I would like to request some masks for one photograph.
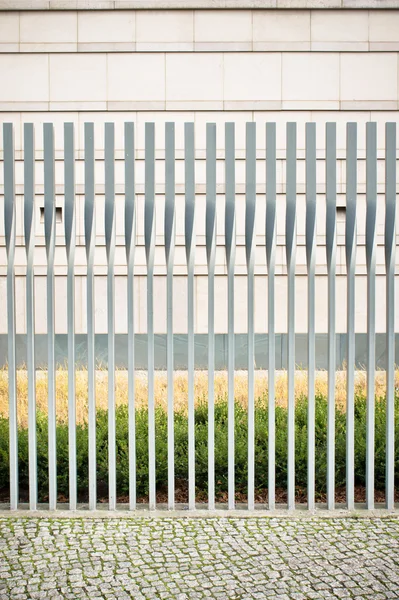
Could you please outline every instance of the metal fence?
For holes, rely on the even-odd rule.
[[[366,128],[366,203],[367,321],[367,508],[374,507],[375,342],[377,167],[377,124],[369,122]],[[396,124],[385,124],[385,219],[387,408],[386,435],[386,506],[394,507],[394,308],[396,185]],[[354,427],[356,219],[357,203],[357,124],[348,122],[346,132],[346,215],[345,248],[347,272],[347,423],[346,472],[348,509],[354,509]],[[10,447],[10,509],[18,507],[18,432],[17,421],[15,275],[16,224],[13,125],[4,123],[4,212],[7,264],[8,350]],[[44,221],[47,268],[49,509],[56,509],[57,500],[54,278],[56,231],[54,125],[44,123]],[[328,359],[327,508],[334,509],[336,289],[336,215],[337,177],[336,124],[327,122],[325,133],[326,203],[325,233],[328,276]],[[29,508],[37,509],[37,469],[35,381],[34,254],[35,145],[33,124],[24,124],[24,234],[27,264],[26,287],[29,455]],[[287,479],[288,509],[295,508],[295,290],[297,185],[297,132],[295,123],[286,124],[286,207],[285,236],[288,288],[288,450]],[[64,217],[67,271],[69,458],[69,509],[77,508],[75,362],[74,267],[76,239],[74,125],[64,124]],[[93,123],[84,124],[84,227],[87,264],[87,345],[88,351],[89,509],[96,509],[96,442],[94,280],[95,220],[95,152]],[[115,344],[115,136],[113,123],[105,123],[105,235],[107,270],[109,509],[116,509]],[[265,226],[268,302],[268,509],[275,510],[275,336],[276,194],[276,123],[266,123],[266,211]],[[308,328],[308,509],[315,508],[315,278],[316,248],[316,124],[306,123],[306,241]],[[136,227],[135,156],[135,124],[124,123],[124,164],[125,242],[127,273],[128,343],[129,472],[130,509],[136,509],[134,305]],[[247,273],[248,425],[248,509],[255,509],[254,468],[255,363],[254,296],[256,177],[256,124],[246,123],[245,190],[245,242]],[[195,231],[196,211],[194,123],[184,124],[185,212],[185,244],[187,268],[188,353],[188,509],[195,509],[194,312]],[[154,324],[155,182],[155,125],[148,122],[145,127],[145,200],[144,221],[147,280],[149,509],[156,508],[154,361]],[[225,249],[228,284],[228,509],[235,508],[234,421],[234,288],[236,241],[236,166],[234,122],[225,124]],[[206,126],[206,244],[208,275],[208,509],[215,508],[214,431],[215,321],[216,187],[216,124]],[[165,198],[164,231],[167,286],[168,475],[168,508],[174,508],[174,501],[173,292],[175,239],[175,124],[165,124]]]

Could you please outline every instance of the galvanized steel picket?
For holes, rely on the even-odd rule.
[[[386,354],[387,358],[386,369],[386,507],[391,510],[394,506],[394,424],[395,412],[394,408],[395,390],[394,376],[395,354],[395,331],[394,327],[395,309],[395,231],[396,209],[396,123],[387,123],[385,129],[385,234],[384,238],[385,246],[386,290]]]
[[[87,315],[87,358],[88,380],[88,422],[89,466],[89,510],[95,510],[97,501],[96,448],[96,409],[95,386],[95,324],[94,320],[95,314],[94,265],[95,239],[95,185],[94,162],[94,123],[86,123],[84,132],[85,138],[85,154],[84,158],[85,174],[85,194],[84,217],[85,240],[87,267]]]
[[[28,384],[28,426],[29,448],[29,506],[31,510],[36,510],[37,506],[37,447],[36,424],[36,378],[35,355],[35,316],[34,271],[35,229],[34,207],[35,203],[34,164],[34,131],[33,124],[24,124],[24,222],[25,244],[27,262],[26,275],[26,309],[27,331],[27,362]],[[70,442],[70,469],[73,469],[72,442]],[[73,505],[73,479],[70,473],[71,488],[70,489],[71,501]],[[69,435],[73,437],[73,428],[69,422]],[[66,188],[65,193],[65,201],[67,204],[68,191]],[[73,387],[68,384],[68,388],[73,394]],[[67,187],[72,182],[69,180]],[[68,375],[71,376],[72,369]]]
[[[228,510],[235,509],[235,299],[237,235],[236,226],[237,195],[242,194],[245,205],[243,245],[247,291],[247,509],[256,508],[257,459],[255,448],[256,425],[255,376],[256,365],[255,288],[261,194],[264,201],[262,243],[265,247],[267,289],[262,310],[267,311],[268,392],[267,459],[268,510],[276,509],[276,393],[275,386],[277,329],[276,320],[277,289],[276,253],[280,245],[285,246],[287,295],[287,342],[286,346],[288,414],[287,443],[287,508],[295,509],[295,363],[297,246],[298,164],[297,123],[288,123],[285,130],[285,188],[280,181],[278,125],[267,122],[263,133],[266,151],[264,164],[266,185],[260,185],[259,128],[251,121],[245,128],[245,155],[237,156],[235,123],[225,123],[222,152],[215,123],[206,124],[205,165],[205,239],[207,287],[208,401],[208,510],[216,508],[215,400],[216,342],[216,311],[217,248],[224,245],[227,281],[227,468]],[[166,122],[164,155],[157,155],[155,123],[145,123],[143,228],[147,287],[148,459],[149,510],[157,508],[157,469],[155,371],[156,298],[154,291],[157,264],[155,248],[163,243],[166,292],[167,454],[161,458],[167,465],[168,509],[175,509],[174,296],[176,246],[184,245],[187,288],[187,363],[188,509],[196,509],[195,316],[202,307],[195,304],[198,211],[197,207],[195,123],[184,125],[184,149],[177,156],[175,124]],[[326,123],[324,155],[316,153],[316,123],[305,124],[305,251],[306,255],[308,386],[307,445],[308,509],[315,509],[316,469],[316,254],[319,236],[325,234],[327,290],[326,296],[328,369],[326,484],[328,509],[335,509],[335,473],[337,254],[337,124]],[[107,282],[108,396],[108,470],[109,510],[117,509],[118,439],[116,417],[116,320],[115,270],[117,245],[125,245],[127,334],[129,509],[136,510],[137,488],[135,373],[135,308],[137,231],[136,148],[134,123],[124,123],[123,152],[124,235],[117,242],[116,171],[117,149],[114,123],[104,124],[104,230]],[[357,270],[358,124],[346,124],[345,248],[347,305],[346,310],[346,503],[351,511],[355,506],[355,441],[354,418],[355,373],[355,294]],[[68,425],[69,509],[76,510],[78,504],[75,307],[76,254],[78,245],[77,220],[76,148],[74,124],[65,122],[63,151],[67,329],[68,361]],[[378,172],[377,123],[366,123],[366,227],[360,234],[365,241],[367,285],[367,383],[366,506],[374,509],[377,244]],[[35,253],[37,249],[35,215],[35,167],[37,159],[33,124],[24,124],[23,242],[26,258],[26,334],[28,393],[29,509],[37,510],[36,369],[35,342]],[[86,291],[88,406],[88,493],[90,510],[97,508],[95,267],[96,231],[96,184],[94,123],[84,123],[84,248],[86,255]],[[49,509],[57,508],[55,267],[56,237],[56,158],[53,123],[43,125],[44,211],[44,241],[46,256],[48,387],[48,443]],[[7,262],[7,328],[9,388],[10,509],[19,507],[15,266],[17,216],[13,125],[3,124],[4,175],[4,232]],[[395,312],[396,124],[385,124],[385,228],[384,232],[386,305],[386,508],[394,508]],[[176,163],[182,158],[184,166],[184,236],[177,240]],[[158,160],[164,160],[164,190],[163,241],[157,240],[156,213],[159,193],[156,178]],[[245,163],[244,193],[238,191],[236,175],[237,160]],[[278,237],[280,217],[279,195],[285,195],[285,235]],[[324,161],[325,192],[318,191],[318,160]],[[315,230],[321,203],[325,202],[325,231]],[[221,205],[224,210],[224,238],[216,216]],[[224,181],[219,181],[218,163],[224,161]]]
[[[16,368],[16,337],[15,294],[15,268],[14,264],[16,239],[15,190],[14,140],[13,128],[11,124],[4,124],[3,129],[4,151],[4,224],[7,258],[7,316],[8,338],[9,402],[9,433],[10,477],[10,508],[13,510],[17,509],[18,501],[18,436],[17,413],[17,391]]]

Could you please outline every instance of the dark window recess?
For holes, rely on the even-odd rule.
[[[55,211],[56,217],[56,223],[61,223],[62,221],[62,207],[56,207]],[[43,223],[44,223],[44,214],[45,210],[44,207],[40,207],[40,222]]]
[[[337,221],[345,221],[346,215],[346,207],[344,206],[338,206],[336,209]]]

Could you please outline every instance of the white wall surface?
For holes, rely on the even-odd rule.
[[[116,332],[126,332],[126,269],[123,244],[123,122],[134,121],[136,129],[136,163],[138,215],[136,309],[137,332],[146,332],[146,276],[143,229],[144,177],[144,122],[155,121],[156,139],[157,210],[156,297],[155,331],[166,332],[165,261],[163,243],[164,172],[164,123],[176,122],[176,176],[177,244],[175,272],[175,331],[186,332],[186,294],[184,240],[184,122],[194,121],[196,134],[197,246],[196,261],[196,332],[206,332],[205,173],[205,126],[208,121],[217,123],[218,240],[216,298],[216,332],[227,331],[226,312],[227,291],[224,246],[224,122],[236,122],[237,237],[236,332],[246,332],[246,275],[244,244],[245,122],[257,123],[257,177],[256,332],[267,331],[267,274],[264,242],[265,204],[265,122],[277,122],[277,315],[276,332],[286,332],[286,267],[284,241],[285,199],[285,126],[288,121],[298,122],[298,189],[297,332],[306,332],[305,185],[305,122],[315,122],[317,134],[317,332],[327,331],[326,309],[325,206],[325,122],[337,121],[337,189],[339,206],[337,272],[337,290],[340,300],[337,310],[337,331],[345,331],[345,272],[344,234],[346,122],[358,121],[358,183],[357,332],[366,331],[365,198],[365,123],[376,120],[378,138],[377,331],[384,331],[384,266],[383,243],[384,213],[384,122],[399,122],[399,10],[209,10],[191,9],[187,10],[108,10],[0,11],[0,107],[2,121],[15,123],[17,218],[17,332],[25,332],[25,251],[23,245],[23,122],[34,122],[36,138],[36,305],[38,333],[46,333],[45,306],[46,261],[40,209],[43,205],[43,122],[54,122],[55,128],[57,206],[63,206],[63,122],[76,124],[77,240],[76,272],[77,332],[85,332],[85,260],[83,228],[84,183],[84,122],[95,123],[97,228],[96,269],[96,330],[106,332],[106,266],[103,225],[104,201],[104,122],[113,121],[116,127],[117,295]],[[66,332],[66,259],[63,244],[63,223],[57,225],[56,332]],[[5,285],[4,227],[0,219],[0,291]],[[6,331],[6,294],[0,294],[0,333]],[[3,174],[0,168],[0,211],[3,201]],[[42,2],[42,8],[57,7],[51,2]],[[102,5],[115,8],[115,2]]]

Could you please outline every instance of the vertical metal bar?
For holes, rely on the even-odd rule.
[[[185,244],[188,275],[188,389],[188,467],[189,489],[189,509],[195,509],[195,421],[194,398],[194,278],[195,256],[195,231],[194,227],[195,219],[195,163],[194,140],[194,123],[185,123],[185,128],[184,132],[185,140]]]
[[[15,307],[15,245],[16,241],[15,206],[15,176],[14,153],[14,139],[13,124],[4,122],[3,127],[4,153],[4,214],[7,261],[7,316],[8,338],[8,382],[9,404],[9,442],[10,448],[9,452],[10,462],[10,510],[16,510],[18,506],[18,439],[16,361],[16,345],[15,340],[16,330]]]
[[[266,123],[266,223],[265,227],[266,243],[266,253],[268,273],[268,505],[270,510],[275,510],[275,273],[276,233],[276,123]]]
[[[64,177],[65,195],[64,218],[67,261],[67,314],[68,336],[68,434],[69,456],[69,510],[76,510],[77,496],[76,433],[76,402],[75,357],[75,288],[74,273],[76,238],[75,195],[74,135],[74,123],[64,123]]]
[[[215,349],[214,314],[215,292],[214,286],[216,251],[216,123],[208,123],[206,129],[206,243],[208,274],[208,509],[213,510],[215,506],[215,438],[214,423],[215,413],[214,409],[215,395],[214,385],[215,369]]]
[[[247,272],[247,286],[248,348],[248,510],[254,510],[254,490],[255,468],[254,445],[255,427],[255,402],[254,379],[255,357],[254,316],[254,281],[255,249],[256,245],[255,234],[256,188],[256,124],[249,121],[246,125],[246,181],[245,186],[246,194],[245,237]]]
[[[355,358],[355,284],[356,250],[357,237],[356,232],[357,173],[357,123],[347,123],[346,186],[346,227],[345,236],[347,279],[347,411],[346,434],[346,484],[347,506],[349,510],[354,510],[354,380]]]
[[[395,252],[396,248],[395,241],[396,201],[396,123],[386,123],[385,132],[385,142],[386,146],[385,155],[385,254],[386,276],[386,355],[387,359],[386,372],[386,492],[386,507],[391,511],[394,507],[394,477],[395,457],[394,453],[395,437],[395,384],[394,380],[395,370],[395,331],[394,327],[395,309]]]
[[[34,217],[35,211],[34,162],[34,125],[27,122],[24,126],[24,218],[25,246],[27,262],[26,281],[26,303],[27,325],[27,362],[28,384],[28,422],[29,466],[29,506],[31,510],[37,510],[37,447],[36,424],[36,377],[35,354],[35,336],[34,267],[35,233],[35,221]]]
[[[149,461],[149,509],[154,510],[156,506],[156,484],[155,463],[156,459],[155,450],[155,408],[154,385],[154,306],[153,289],[155,241],[155,123],[145,123],[145,246],[147,265],[147,326],[148,348],[148,427]]]
[[[235,187],[235,123],[226,123],[225,128],[225,207],[225,242],[228,282],[228,509],[234,509],[235,505],[235,410],[234,385],[235,357],[234,332],[234,278],[236,247]]]
[[[167,275],[167,376],[168,398],[168,506],[169,510],[173,510],[175,505],[174,470],[174,360],[173,337],[173,278],[175,243],[175,123],[165,123],[165,216],[164,221],[165,233],[165,251]]]
[[[308,491],[308,509],[312,511],[315,507],[315,372],[316,368],[315,359],[315,273],[316,251],[316,130],[315,123],[306,123],[306,250],[308,281]]]
[[[327,508],[332,511],[335,507],[335,379],[336,357],[336,328],[335,324],[336,296],[336,285],[335,281],[336,273],[336,167],[336,123],[326,123],[326,251],[328,275],[328,408],[327,453]]]
[[[128,431],[129,443],[129,510],[135,510],[136,506],[136,436],[135,413],[134,348],[135,331],[134,326],[134,259],[136,240],[135,182],[134,139],[134,123],[126,122],[124,127],[125,145],[125,241],[127,268],[127,303],[128,325]]]
[[[296,123],[287,123],[286,156],[286,249],[288,292],[287,320],[288,324],[288,353],[287,360],[288,382],[288,471],[287,478],[288,510],[295,510],[295,278],[296,256],[296,181],[297,177],[296,156]]]
[[[366,127],[366,201],[367,205],[366,220],[366,252],[367,274],[367,367],[368,371],[367,378],[367,425],[366,448],[366,506],[369,510],[374,508],[374,459],[375,437],[375,366],[376,326],[375,322],[376,280],[376,222],[377,200],[377,134],[375,122],[367,122]]]
[[[89,461],[89,510],[95,510],[97,489],[96,480],[96,408],[95,385],[95,335],[94,276],[95,230],[95,222],[94,153],[94,123],[85,123],[84,133],[85,139],[85,153],[84,157],[85,167],[85,208],[84,212],[85,226],[85,237],[87,268],[87,345],[88,379],[88,431]]]
[[[57,480],[56,439],[56,391],[55,387],[56,379],[55,350],[55,308],[54,304],[55,288],[54,270],[56,230],[55,191],[54,132],[52,123],[45,123],[43,127],[44,147],[44,219],[47,262],[47,326],[48,348],[48,449],[49,471],[49,510],[55,510],[57,501]]]
[[[114,123],[105,123],[105,237],[108,268],[107,273],[107,300],[108,342],[108,446],[109,510],[116,510],[116,434],[115,411],[115,272],[115,182],[114,151],[115,147],[114,134]]]

